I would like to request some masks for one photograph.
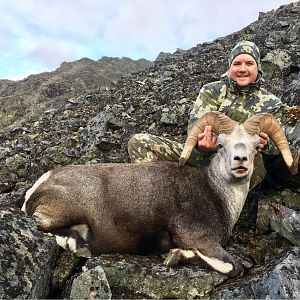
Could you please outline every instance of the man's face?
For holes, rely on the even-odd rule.
[[[232,62],[229,69],[229,77],[236,82],[240,87],[246,86],[251,83],[255,82],[258,74],[258,68],[257,64],[255,60],[251,55],[247,54],[241,54],[237,56],[236,56]]]

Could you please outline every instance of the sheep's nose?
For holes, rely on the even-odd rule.
[[[238,143],[234,146],[234,150],[233,159],[235,161],[242,162],[240,163],[248,161],[248,158],[246,152],[246,147],[244,143]]]
[[[246,161],[249,159],[245,156],[234,156],[234,160],[241,162]]]

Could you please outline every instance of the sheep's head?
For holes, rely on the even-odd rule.
[[[297,174],[300,157],[300,148],[294,159],[293,159],[288,142],[279,122],[271,114],[265,113],[261,113],[253,116],[246,120],[243,125],[239,125],[228,117],[220,112],[208,112],[203,115],[196,123],[193,127],[187,139],[179,161],[179,165],[184,165],[191,153],[193,148],[196,146],[198,138],[198,134],[204,131],[205,126],[210,125],[212,126],[214,132],[219,136],[218,140],[222,141],[222,132],[230,136],[227,140],[232,139],[236,145],[240,144],[241,136],[245,137],[243,144],[246,145],[247,141],[253,143],[251,152],[255,153],[255,149],[259,140],[258,134],[261,132],[266,132],[276,145],[280,151],[288,168],[293,175]],[[239,128],[240,133],[243,131],[242,126],[247,133],[247,135],[243,134],[239,137],[233,137],[235,131]],[[236,150],[232,151],[233,158]],[[238,145],[239,150],[240,152],[242,147]],[[241,173],[243,173],[241,169]]]
[[[260,139],[258,135],[254,135],[248,134],[245,130],[243,126],[237,125],[231,133],[227,134],[223,133],[219,134],[217,143],[218,145],[218,154],[222,159],[219,165],[221,171],[224,177],[230,176],[232,178],[243,178],[245,177],[250,178],[253,172],[253,162],[256,154]]]

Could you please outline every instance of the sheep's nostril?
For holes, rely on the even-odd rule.
[[[242,162],[243,161],[247,161],[248,160],[247,157],[243,156],[245,157],[238,156],[234,156],[234,160]]]

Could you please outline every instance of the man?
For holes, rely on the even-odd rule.
[[[222,76],[220,81],[209,83],[202,87],[191,111],[188,128],[188,132],[196,120],[200,118],[203,113],[210,111],[219,111],[224,113],[237,122],[242,123],[250,116],[261,112],[267,112],[273,115],[282,123],[282,104],[281,100],[260,86],[263,81],[259,49],[253,42],[247,41],[240,41],[232,50],[229,57],[229,70]],[[131,161],[136,163],[161,160],[167,160],[178,161],[184,145],[165,138],[147,134],[136,134],[128,141],[128,150]],[[189,164],[194,165],[198,163],[205,157],[210,157],[216,150],[217,137],[213,135],[211,127],[207,126],[202,134],[198,135],[198,145],[192,153],[188,161]],[[250,189],[253,188],[262,181],[266,174],[261,153],[255,157],[255,166],[250,185]],[[261,142],[259,148],[269,154],[278,154],[278,150],[269,140],[268,135],[262,132],[260,134]]]

